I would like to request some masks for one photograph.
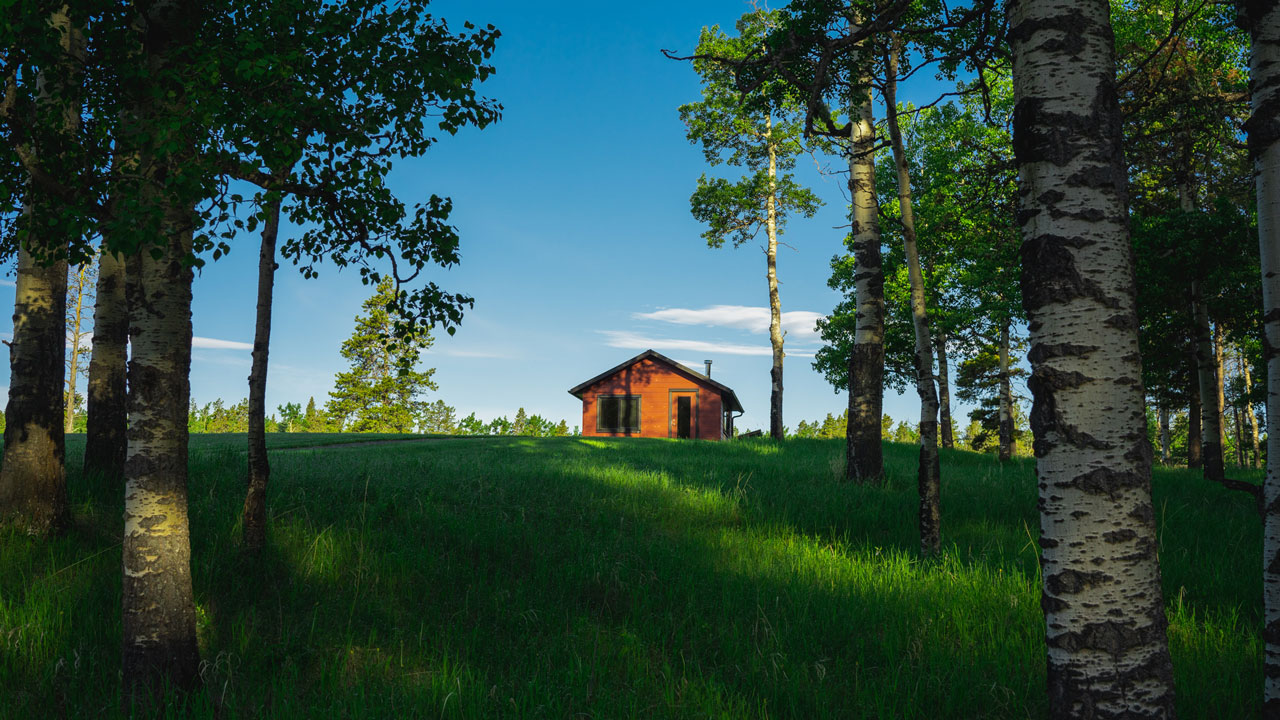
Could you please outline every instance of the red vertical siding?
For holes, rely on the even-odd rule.
[[[675,437],[676,433],[672,397],[683,394],[677,391],[696,391],[691,436],[700,439],[720,440],[722,431],[722,402],[720,391],[696,379],[675,371],[664,363],[646,358],[588,387],[582,394],[583,406],[582,435],[589,436]],[[640,395],[640,432],[597,431],[596,401],[598,395]]]

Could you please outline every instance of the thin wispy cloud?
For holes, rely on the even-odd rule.
[[[253,350],[253,345],[249,343],[196,336],[192,338],[192,347],[200,349],[235,350]]]
[[[647,313],[634,313],[634,318],[684,325],[693,325],[739,329],[754,333],[767,333],[770,325],[770,313],[767,307],[728,305],[716,305],[701,309],[669,308]],[[810,311],[790,311],[782,313],[782,329],[792,337],[802,337],[806,339],[816,339],[815,323],[823,314]]]
[[[649,349],[710,354],[754,356],[770,356],[772,351],[769,345],[749,345],[674,338],[658,338],[627,331],[600,331],[606,338],[606,344],[611,347],[631,349]],[[787,355],[799,357],[813,357],[813,350],[804,349],[800,350],[787,350]]]
[[[10,280],[0,279],[0,286],[7,287],[16,287],[16,281]]]

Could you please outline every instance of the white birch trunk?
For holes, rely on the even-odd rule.
[[[123,670],[126,694],[155,693],[166,681],[180,688],[189,688],[197,682],[198,656],[191,571],[187,492],[189,374],[191,345],[191,268],[182,264],[191,247],[191,231],[176,230],[191,221],[172,209],[167,227],[176,233],[159,259],[144,251],[128,258],[128,289],[130,313],[130,344],[128,408],[130,422],[126,462],[123,555]]]
[[[1264,486],[1264,532],[1263,567],[1265,660],[1264,665],[1264,717],[1280,717],[1280,141],[1280,58],[1280,2],[1240,3],[1241,21],[1251,35],[1250,85],[1251,89],[1251,116],[1245,124],[1255,175],[1264,319],[1263,351],[1267,367],[1267,465]]]
[[[122,552],[122,676],[126,705],[147,706],[168,689],[187,691],[199,684],[199,653],[191,570],[187,488],[188,472],[188,416],[190,392],[192,269],[190,261],[197,198],[173,178],[200,170],[189,166],[196,152],[192,126],[174,120],[189,115],[191,101],[174,80],[191,71],[188,52],[195,28],[201,27],[202,5],[186,0],[163,0],[138,8],[133,29],[147,38],[138,61],[147,69],[147,81],[130,88],[125,103],[133,126],[121,133],[116,147],[123,157],[136,158],[140,182],[135,200],[142,209],[142,223],[134,230],[144,247],[126,260],[126,292],[129,318],[128,417]]]
[[[1014,144],[1020,184],[1024,306],[1029,316],[1033,432],[1037,462],[1050,713],[1053,718],[1168,718],[1174,715],[1172,667],[1169,659],[1150,486],[1151,450],[1146,434],[1131,251],[1127,226],[1126,169],[1121,146],[1109,4],[1104,0],[1011,0],[1008,9],[1015,89]]]
[[[773,439],[780,441],[784,439],[783,411],[783,363],[785,355],[783,347],[784,338],[781,328],[781,314],[776,265],[777,257],[777,173],[776,146],[772,136],[772,122],[769,116],[766,120],[766,136],[769,158],[768,174],[770,186],[766,201],[767,265],[767,277],[770,312],[770,338],[772,351],[770,409],[770,432]]]
[[[850,249],[855,259],[854,292],[856,297],[854,345],[849,360],[849,405],[846,450],[846,479],[875,483],[883,477],[883,450],[881,432],[881,418],[883,405],[884,347],[884,314],[883,277],[878,203],[875,191],[875,131],[871,90],[864,77],[864,87],[855,91],[851,100],[851,144],[849,160],[852,221]]]

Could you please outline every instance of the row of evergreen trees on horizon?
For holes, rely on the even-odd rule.
[[[310,397],[305,408],[299,403],[287,403],[276,407],[277,412],[265,418],[267,433],[416,433],[470,436],[497,435],[540,437],[555,437],[581,434],[578,426],[570,427],[564,419],[554,421],[536,414],[530,415],[522,406],[512,417],[500,416],[487,422],[478,418],[474,412],[459,419],[456,409],[440,400],[424,405],[411,425],[375,424],[358,425],[350,419],[336,417]],[[249,414],[247,398],[230,405],[220,398],[203,405],[191,401],[187,429],[192,433],[247,433]]]

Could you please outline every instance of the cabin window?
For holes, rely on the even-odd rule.
[[[638,432],[640,428],[640,405],[641,395],[599,395],[597,399],[597,430],[604,432],[620,432],[631,431]]]

